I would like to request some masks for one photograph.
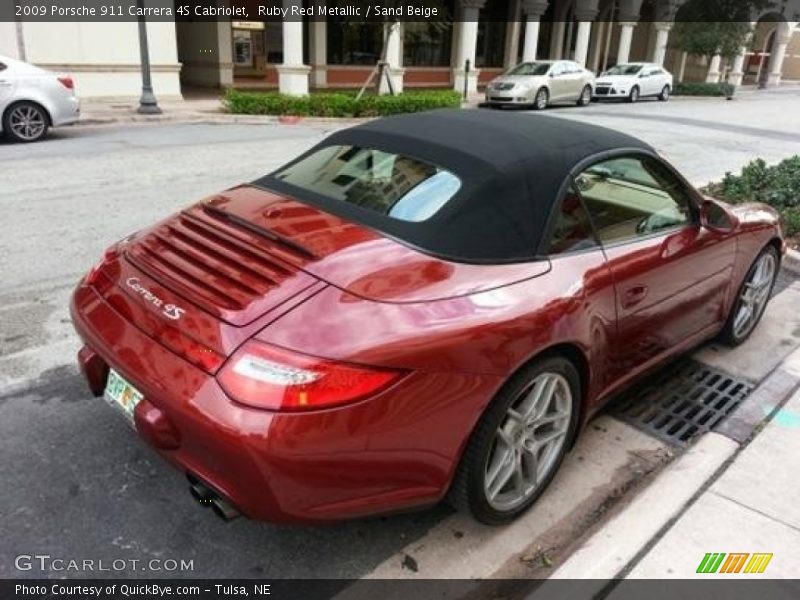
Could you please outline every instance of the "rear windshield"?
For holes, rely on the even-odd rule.
[[[420,160],[407,156],[365,147],[334,145],[322,148],[274,175],[277,179],[311,192],[339,201],[358,206],[401,221],[419,222],[430,218],[446,204],[460,189],[461,181],[452,173]]]
[[[547,74],[548,70],[552,63],[521,63],[506,72],[506,75],[513,76],[542,76]]]

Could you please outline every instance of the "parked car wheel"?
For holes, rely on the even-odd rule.
[[[659,100],[664,102],[669,100],[670,96],[670,87],[669,85],[665,85],[659,95]]]
[[[37,104],[31,102],[23,101],[11,105],[5,112],[3,116],[3,129],[12,141],[26,143],[39,141],[46,136],[49,126],[49,118],[45,110]]]
[[[535,96],[534,101],[533,108],[536,110],[542,110],[548,107],[549,101],[549,93],[547,89],[543,87],[538,90]]]
[[[470,438],[449,493],[449,500],[456,507],[471,512],[476,519],[487,524],[501,524],[512,520],[530,507],[549,484],[561,464],[577,422],[580,393],[580,379],[574,364],[560,356],[552,356],[534,361],[511,378],[492,401]]]
[[[634,86],[631,90],[627,100],[631,103],[635,103],[639,100],[640,94],[640,90],[638,86]]]
[[[778,253],[773,246],[769,245],[760,253],[751,266],[743,283],[738,292],[727,321],[720,335],[721,341],[731,346],[737,346],[746,340],[755,328],[762,316],[770,297],[778,271],[779,263]]]
[[[591,102],[592,96],[592,90],[590,85],[585,85],[577,101],[577,106],[587,106]]]

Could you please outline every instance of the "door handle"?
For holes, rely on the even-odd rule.
[[[623,293],[622,302],[622,308],[629,308],[634,306],[640,302],[647,296],[648,289],[645,285],[638,285],[628,289]]]

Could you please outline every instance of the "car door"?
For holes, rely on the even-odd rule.
[[[578,63],[568,61],[566,64],[567,73],[566,77],[567,83],[567,89],[565,93],[565,99],[576,100],[579,98],[583,88],[583,70]]]
[[[16,80],[13,75],[13,69],[4,62],[0,61],[0,113],[2,113],[6,106],[11,100],[16,86]]]
[[[664,162],[652,155],[634,153],[601,160],[582,169],[575,177],[575,184],[591,217],[597,238],[602,245],[615,282],[617,322],[613,378],[622,383],[673,353],[707,337],[722,325],[726,298],[736,249],[734,235],[711,231],[700,226],[698,214],[699,196]]]
[[[656,95],[660,93],[662,85],[661,69],[656,67],[649,69],[649,74],[647,78],[648,84],[648,95]]]
[[[563,60],[554,64],[550,71],[550,98],[554,101],[561,101],[568,95],[569,83],[566,63]]]

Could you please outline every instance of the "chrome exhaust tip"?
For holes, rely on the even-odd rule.
[[[211,501],[211,507],[214,513],[215,514],[224,521],[228,522],[240,516],[239,511],[234,508],[231,504],[224,499],[216,495]]]

